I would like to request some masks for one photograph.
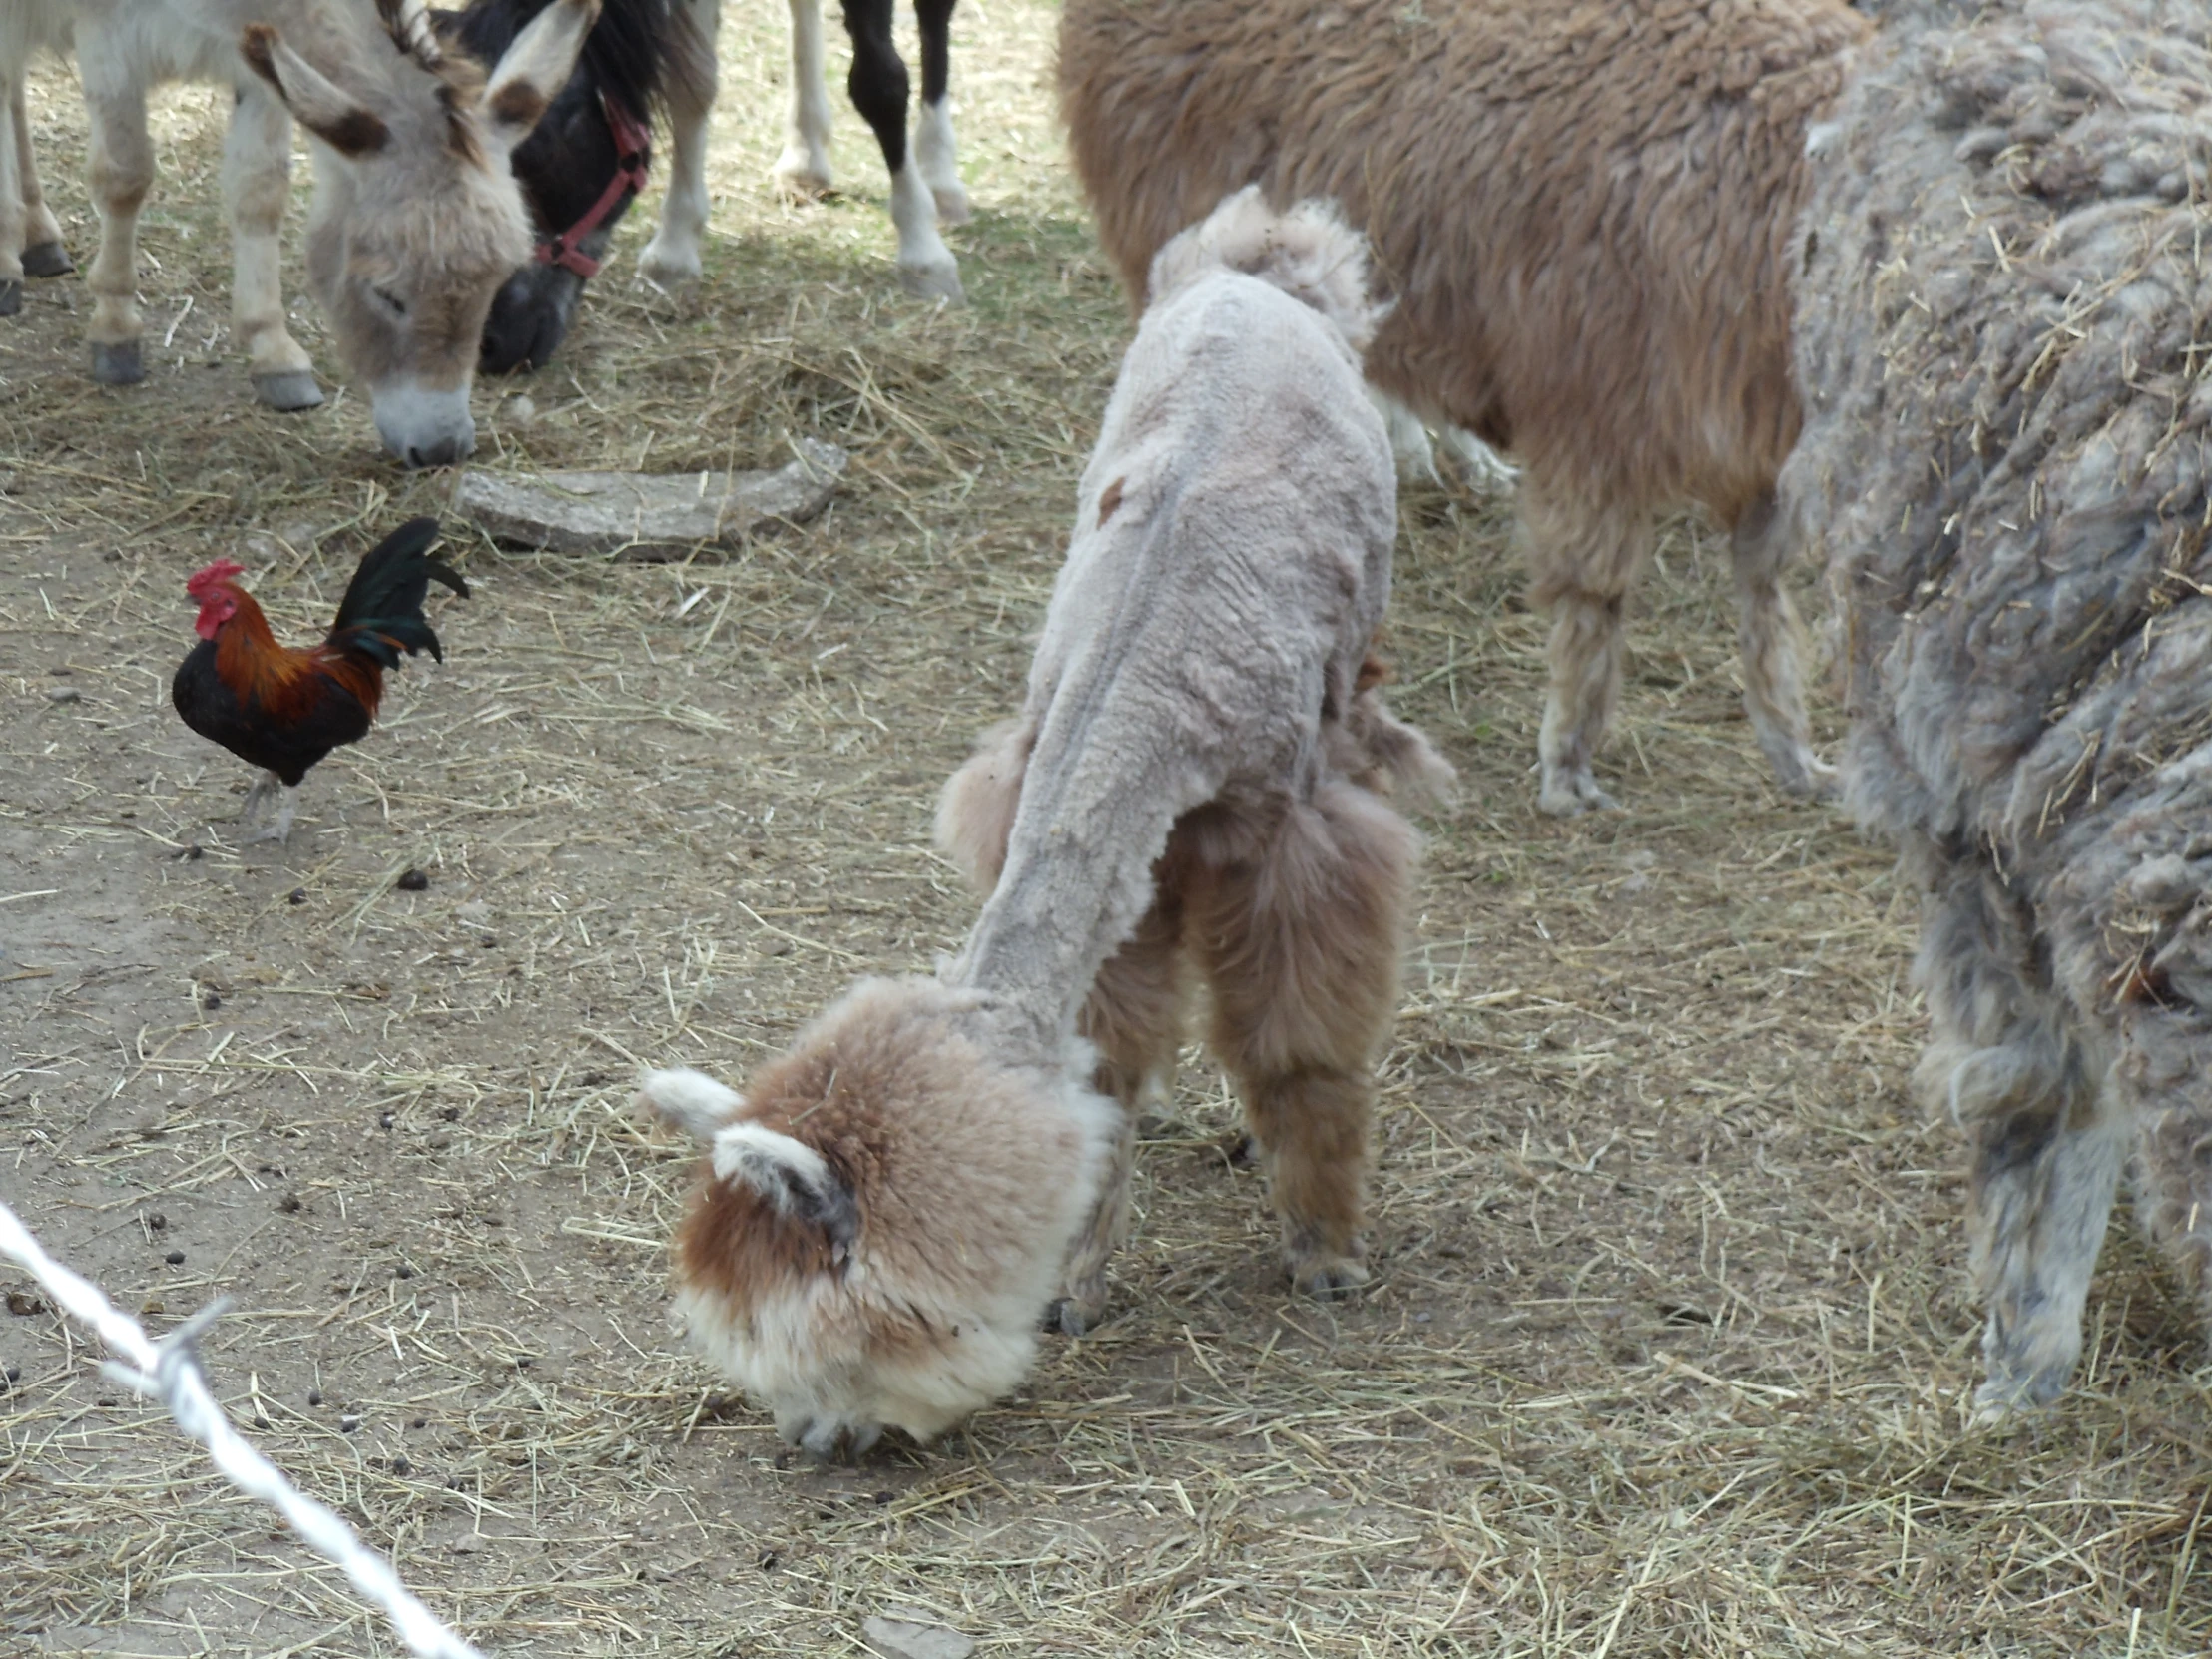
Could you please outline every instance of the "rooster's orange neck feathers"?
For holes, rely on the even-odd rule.
[[[381,674],[379,668],[322,645],[303,651],[285,647],[276,640],[263,611],[251,594],[227,580],[217,586],[236,601],[230,615],[215,630],[217,676],[242,700],[280,720],[304,718],[318,700],[317,677],[326,677],[351,694],[372,719],[380,702]]]

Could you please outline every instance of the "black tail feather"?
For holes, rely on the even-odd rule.
[[[436,518],[420,517],[401,525],[362,559],[343,597],[326,642],[331,648],[367,657],[386,669],[397,668],[403,653],[426,650],[442,662],[442,649],[422,610],[429,582],[435,580],[463,598],[470,592],[463,578],[447,564],[427,554],[440,535]]]

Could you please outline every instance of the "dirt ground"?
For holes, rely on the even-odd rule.
[[[228,336],[218,95],[165,94],[145,274],[152,379],[120,394],[85,379],[78,280],[40,282],[0,343],[0,1197],[158,1333],[221,1294],[233,1305],[205,1347],[215,1386],[268,1455],[393,1553],[412,1586],[495,1656],[848,1654],[866,1614],[902,1611],[976,1636],[985,1654],[2180,1655],[2212,1646],[2207,1373],[2194,1316],[2122,1227],[2092,1291],[2089,1362],[2058,1409],[2005,1435],[1966,1427],[1977,1329],[1965,1281],[1959,1146],[1905,1094],[1923,1016],[1908,981],[1912,901],[1838,813],[1777,797],[1740,715],[1725,572],[1707,536],[1680,525],[1642,595],[1610,782],[1626,812],[1562,826],[1532,810],[1543,625],[1522,603],[1506,504],[1460,488],[1408,487],[1392,626],[1398,704],[1462,770],[1461,810],[1436,820],[1379,1136],[1374,1286],[1332,1307],[1290,1297],[1225,1088],[1198,1051],[1142,1134],[1137,1242],[1117,1267],[1115,1318],[1082,1343],[1051,1340],[1027,1387],[940,1444],[830,1470],[794,1463],[671,1329],[663,1252],[690,1175],[682,1149],[629,1113],[638,1066],[688,1061],[737,1078],[857,972],[925,969],[973,909],[927,841],[934,793],[978,730],[1012,709],[1127,318],[1062,166],[1045,83],[1054,11],[1031,0],[968,0],[955,23],[956,85],[977,223],[954,236],[973,305],[946,311],[896,295],[879,160],[840,107],[846,197],[789,210],[766,190],[783,75],[782,7],[734,7],[724,26],[713,234],[703,289],[676,300],[631,286],[641,215],[551,370],[477,393],[483,465],[775,465],[802,431],[849,445],[854,466],[823,520],[729,558],[655,569],[503,552],[452,524],[474,597],[436,606],[447,666],[409,665],[372,737],[311,775],[287,848],[236,844],[245,768],[179,726],[166,681],[191,641],[184,575],[218,553],[241,558],[282,635],[311,637],[370,539],[453,489],[386,464],[356,398],[295,418],[258,410]],[[12,1654],[382,1655],[398,1648],[334,1575],[218,1478],[12,1272],[0,1272],[0,1648]],[[39,154],[80,259],[93,246],[75,82],[51,66],[34,87]],[[294,269],[296,329],[335,374]]]

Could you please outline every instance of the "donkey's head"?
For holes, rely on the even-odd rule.
[[[266,24],[247,28],[241,46],[249,66],[274,86],[292,115],[315,138],[316,190],[308,231],[307,270],[344,360],[368,389],[379,434],[390,453],[412,467],[447,464],[468,456],[475,440],[468,396],[487,312],[498,287],[531,253],[531,228],[510,168],[510,157],[569,76],[599,0],[555,0],[517,36],[488,75],[474,60],[442,51],[419,0],[376,0],[382,36],[330,28],[302,47],[316,55],[314,63]]]

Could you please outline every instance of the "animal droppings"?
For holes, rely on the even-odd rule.
[[[322,1404],[322,1396],[319,1390],[310,1390],[306,1396],[306,1402],[311,1408]]]
[[[173,1266],[182,1266],[187,1258],[182,1250],[172,1250],[166,1254],[164,1259],[167,1264]]]
[[[419,868],[409,868],[398,877],[395,884],[399,890],[419,892],[427,889],[429,882],[427,874]]]
[[[39,1298],[29,1293],[11,1290],[6,1297],[6,1304],[9,1314],[24,1317],[29,1317],[45,1311],[45,1305]]]
[[[813,518],[827,506],[848,461],[844,449],[803,436],[795,440],[797,458],[774,471],[709,471],[661,475],[560,469],[520,478],[473,469],[465,474],[454,499],[455,508],[501,543],[571,553],[608,554],[639,563],[687,559],[703,546],[734,547],[764,531]]]
[[[287,896],[287,903],[294,905],[304,905],[307,901],[308,896],[305,888],[295,888]]]
[[[359,1416],[352,1414],[345,1414],[340,1417],[338,1426],[341,1432],[350,1434],[357,1431],[362,1423]]]

